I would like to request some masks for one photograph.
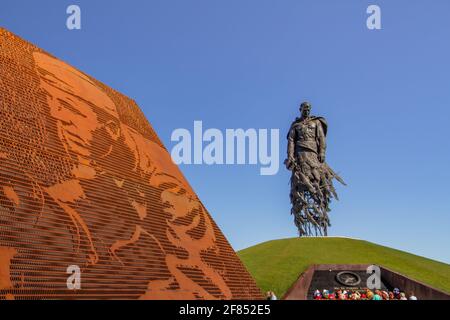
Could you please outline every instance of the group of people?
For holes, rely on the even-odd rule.
[[[392,291],[384,290],[373,290],[368,289],[362,290],[343,290],[339,289],[331,292],[325,289],[321,292],[320,290],[315,290],[313,297],[314,300],[417,300],[417,297],[412,293],[407,297],[406,293],[395,287]]]
[[[266,294],[266,300],[277,300],[277,297],[273,291],[267,291]]]

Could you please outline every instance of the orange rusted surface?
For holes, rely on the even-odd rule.
[[[87,75],[5,30],[0,28],[0,299],[250,299],[261,298],[261,292],[176,165],[135,102]],[[81,289],[69,290],[67,284],[67,268],[73,265],[80,266]]]

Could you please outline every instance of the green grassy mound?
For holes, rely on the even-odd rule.
[[[284,294],[297,279],[300,274],[311,264],[378,264],[416,280],[420,281],[443,291],[450,293],[450,265],[365,241],[343,238],[296,238],[268,241],[245,249],[238,252],[239,256],[260,287],[265,292],[272,289],[280,299]]]

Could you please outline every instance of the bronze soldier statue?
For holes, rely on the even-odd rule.
[[[344,181],[325,163],[327,125],[326,120],[322,117],[310,116],[311,106],[309,102],[303,102],[300,107],[301,116],[294,121],[291,126],[287,137],[288,141],[287,159],[284,161],[288,170],[292,171],[290,197],[292,206],[291,213],[295,216],[294,220],[299,232],[299,236],[327,236],[327,228],[331,226],[328,212],[330,211],[329,204],[332,198],[339,199],[333,185],[333,179],[337,180],[341,183],[345,185]]]

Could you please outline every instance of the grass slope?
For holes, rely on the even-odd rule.
[[[297,279],[300,274],[311,264],[376,264],[381,265],[414,279],[450,293],[450,265],[365,241],[345,238],[295,238],[269,241],[242,250],[237,253],[260,287],[265,292],[272,289],[280,298]]]

